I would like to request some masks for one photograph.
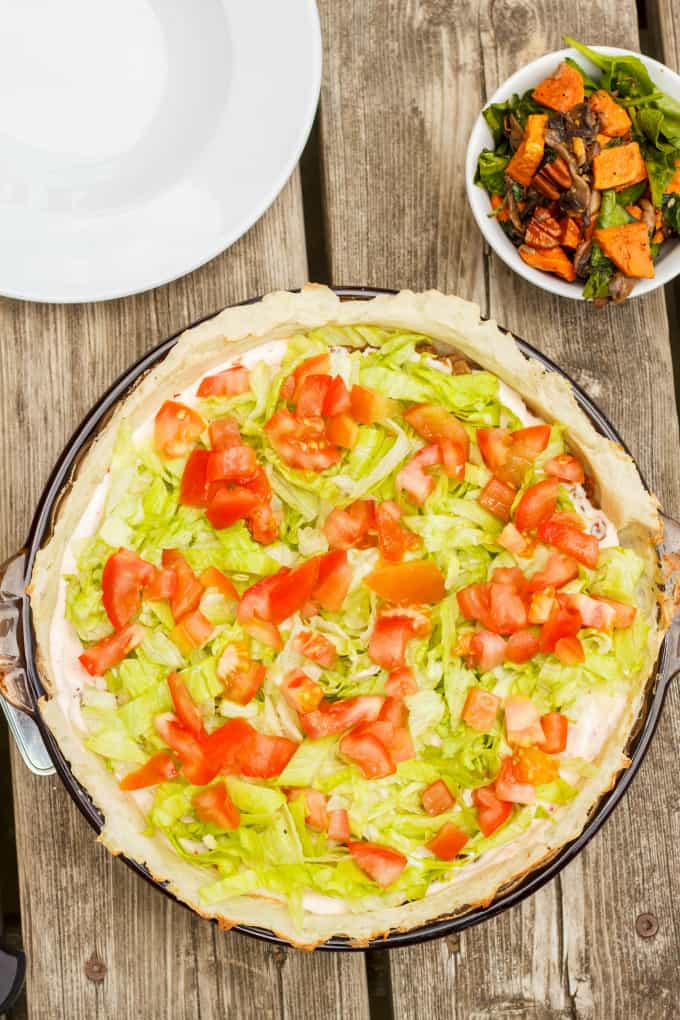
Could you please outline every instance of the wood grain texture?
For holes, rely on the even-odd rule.
[[[330,264],[334,282],[364,282],[380,286],[438,287],[478,301],[484,310],[559,362],[605,410],[637,457],[644,474],[669,511],[680,513],[680,471],[677,424],[665,306],[661,292],[602,313],[580,302],[555,299],[515,277],[495,256],[488,256],[466,206],[462,171],[470,126],[484,101],[508,75],[528,60],[559,46],[562,31],[588,42],[636,47],[637,23],[633,0],[578,0],[566,6],[556,0],[486,0],[482,3],[442,0],[356,0],[340,5],[324,0],[321,5],[326,52],[321,111],[324,181]],[[395,1016],[400,1020],[418,1016],[467,1020],[645,1017],[660,1020],[678,1015],[680,929],[672,905],[680,893],[677,859],[680,819],[675,765],[680,734],[680,699],[674,687],[650,753],[624,802],[586,851],[551,884],[513,910],[457,937],[390,955]],[[644,940],[635,933],[635,917],[649,910],[659,917],[658,935]]]
[[[30,1020],[186,1020],[230,1017],[275,1018],[305,1015],[306,1002],[312,1001],[323,1016],[364,1020],[368,1015],[363,957],[344,957],[279,950],[235,934],[224,933],[159,894],[94,842],[93,834],[57,779],[37,779],[28,773],[15,752],[13,759],[15,809],[24,934],[29,961],[28,999]],[[300,187],[297,172],[272,208],[244,239],[205,267],[160,290],[124,300],[85,306],[48,306],[0,300],[0,386],[3,394],[0,415],[5,443],[3,485],[0,494],[0,560],[19,547],[26,536],[32,511],[52,464],[86,410],[127,366],[157,342],[228,304],[275,288],[302,285],[307,275]],[[94,953],[107,967],[101,984],[87,979],[84,966]]]

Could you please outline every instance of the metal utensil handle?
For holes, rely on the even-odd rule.
[[[34,719],[36,708],[30,693],[22,637],[21,623],[26,593],[26,572],[27,552],[22,550],[0,567],[0,705],[6,717],[12,735],[26,765],[35,775],[49,775],[54,773],[54,767]]]
[[[24,984],[26,965],[24,953],[11,953],[0,949],[0,1015],[9,1011],[16,1002]]]

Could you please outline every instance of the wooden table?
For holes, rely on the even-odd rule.
[[[638,48],[635,0],[481,0],[321,0],[325,66],[320,114],[320,152],[305,164],[305,206],[298,172],[259,224],[228,252],[179,282],[138,297],[98,305],[61,307],[0,302],[0,413],[6,454],[0,500],[0,556],[19,548],[49,468],[84,412],[126,365],[161,339],[222,306],[273,288],[298,286],[309,277],[304,224],[324,215],[324,250],[310,245],[311,271],[335,283],[420,288],[435,287],[459,293],[555,358],[607,412],[632,448],[647,478],[669,511],[680,515],[680,464],[666,308],[662,291],[601,313],[580,303],[554,299],[519,280],[485,250],[466,204],[462,175],[466,140],[475,116],[496,85],[521,64],[559,45],[560,30],[588,41]],[[240,936],[221,932],[161,896],[100,848],[58,780],[37,780],[12,758],[24,936],[29,959],[28,1014],[33,1020],[138,1020],[287,1017],[395,1018],[647,1018],[655,1020],[680,1016],[680,920],[678,761],[680,697],[672,690],[651,750],[628,796],[586,851],[538,894],[487,924],[456,937],[389,954],[309,954],[272,948]],[[654,0],[647,13],[666,62],[678,66],[680,34],[670,11],[676,0]],[[636,918],[645,912],[658,917],[658,932],[648,939],[636,933]],[[102,982],[90,980],[86,964],[94,954],[106,970]]]

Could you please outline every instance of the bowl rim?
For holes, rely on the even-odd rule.
[[[559,296],[587,302],[582,293],[583,283],[576,281],[570,283],[544,271],[533,268],[522,261],[515,247],[481,204],[488,193],[473,182],[479,154],[491,141],[490,133],[483,116],[483,110],[494,103],[501,102],[516,92],[526,91],[531,84],[524,81],[535,70],[537,74],[536,85],[540,80],[539,73],[543,75],[546,64],[555,62],[555,66],[567,57],[585,62],[594,68],[584,55],[570,46],[559,50],[549,51],[519,68],[499,85],[491,96],[484,103],[471,129],[466,150],[465,165],[465,180],[467,201],[476,223],[484,239],[508,268],[539,288]],[[655,264],[655,278],[637,281],[630,298],[640,297],[666,284],[680,274],[680,242],[676,240],[674,249]],[[665,64],[638,51],[606,45],[591,45],[591,49],[606,55],[636,56],[651,71],[655,70],[666,76],[676,85],[680,101],[680,74]]]
[[[631,764],[619,773],[612,787],[593,806],[590,817],[577,837],[556,850],[545,863],[507,884],[488,905],[463,909],[451,916],[438,918],[404,931],[396,930],[361,945],[344,936],[333,936],[316,948],[323,951],[363,952],[368,949],[400,948],[456,933],[487,920],[527,898],[556,876],[592,839],[621,800],[641,764],[657,726],[670,681],[680,661],[673,656],[668,632],[662,643],[656,663],[648,678],[644,698],[626,748]],[[184,329],[151,348],[120,375],[110,388],[97,400],[63,448],[39,498],[26,543],[25,578],[31,577],[36,553],[49,538],[62,498],[80,461],[117,406],[146,373],[169,353],[184,333]],[[39,699],[47,694],[37,669],[36,640],[29,597],[22,596],[20,630],[29,697],[33,702],[33,716],[60,780],[95,833],[101,833],[103,818],[88,792],[73,775],[70,766],[37,707]],[[557,372],[571,385],[576,401],[597,430],[620,445],[630,455],[629,449],[610,421],[577,383],[551,359],[505,327],[499,327],[515,339],[524,355],[537,361],[548,370]],[[168,889],[167,884],[157,880],[143,864],[121,853],[119,858],[150,885],[187,910],[196,912]],[[331,287],[341,300],[369,300],[381,294],[396,294],[397,290],[360,286]],[[292,943],[269,930],[240,923],[229,930],[289,949]],[[263,300],[261,295],[229,307],[247,306]],[[193,322],[194,326],[213,317],[211,313]]]

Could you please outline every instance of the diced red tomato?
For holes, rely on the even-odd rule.
[[[478,429],[476,437],[484,462],[498,479],[516,488],[522,483],[524,476],[532,461],[547,445],[550,435],[550,427],[546,425],[538,425],[520,429],[510,433],[507,429],[499,428]]]
[[[541,523],[538,528],[538,536],[540,540],[566,554],[589,568],[594,569],[597,565],[599,550],[598,540],[593,536],[580,531],[575,527],[553,521],[549,518]]]
[[[346,842],[350,837],[350,828],[348,812],[344,809],[336,809],[328,813],[328,838],[340,842]]]
[[[357,765],[365,778],[370,779],[382,778],[392,774],[396,771],[396,767],[387,749],[382,741],[371,732],[362,732],[355,730],[341,738],[339,745],[339,753]]]
[[[281,395],[283,399],[296,402],[305,378],[309,375],[320,374],[328,374],[330,369],[330,357],[327,351],[306,359],[297,366],[282,388]]]
[[[428,786],[423,792],[421,796],[423,808],[429,815],[434,816],[441,814],[449,810],[454,806],[455,802],[454,798],[444,780],[439,779]]]
[[[494,785],[474,789],[472,794],[473,802],[477,808],[479,828],[484,836],[490,836],[506,821],[512,810],[512,803],[505,801],[499,800],[496,794]]]
[[[120,549],[108,557],[102,573],[102,600],[109,619],[116,629],[120,629],[130,622],[140,609],[142,588],[153,580],[155,573],[155,568],[132,551]]]
[[[557,589],[579,576],[579,564],[572,558],[554,553],[551,553],[543,570],[538,571],[527,580],[527,592],[534,592],[549,588]]]
[[[203,718],[198,708],[194,702],[182,678],[176,672],[172,672],[167,676],[167,681],[174,707],[175,713],[181,724],[195,736],[200,738],[205,734]]]
[[[333,666],[337,658],[337,652],[334,644],[322,634],[309,631],[302,631],[296,635],[292,646],[294,651],[306,658],[328,668]]]
[[[253,730],[253,734],[241,752],[241,765],[240,770],[242,775],[253,778],[274,778],[281,773],[295,753],[300,745],[296,742],[284,737],[266,735]]]
[[[299,419],[284,409],[279,409],[265,425],[265,431],[272,445],[284,462],[293,468],[318,472],[325,470],[339,461],[342,455],[340,449],[326,439],[324,418],[311,416]]]
[[[521,597],[511,585],[493,581],[489,586],[489,609],[484,621],[488,629],[500,634],[511,634],[525,628],[527,624],[527,614],[526,607]]]
[[[533,460],[546,449],[550,440],[551,427],[545,423],[521,428],[510,433],[512,451],[518,456],[529,460]]]
[[[331,385],[331,377],[326,374],[309,374],[302,380],[297,397],[296,410],[296,415],[300,418],[311,416],[321,416],[323,412],[323,407]]]
[[[401,698],[389,696],[385,699],[378,718],[381,721],[387,722],[394,729],[400,728],[406,724],[408,713],[407,706]]]
[[[352,841],[347,843],[347,847],[358,867],[362,870],[381,887],[386,887],[394,883],[400,876],[407,863],[407,858],[399,852],[384,846],[364,841]]]
[[[418,692],[418,688],[412,671],[409,667],[403,666],[391,670],[385,684],[385,691],[388,696],[394,698],[399,698],[407,696]]]
[[[209,432],[210,444],[213,451],[217,450],[226,449],[232,446],[238,446],[242,442],[238,423],[232,416],[225,416],[215,420],[209,425]]]
[[[441,454],[441,460],[444,471],[447,477],[459,480],[463,480],[465,476],[466,456],[466,451],[462,444],[453,441],[448,439],[441,439],[439,443]]]
[[[468,689],[465,703],[461,714],[464,722],[473,729],[482,732],[488,732],[494,725],[500,705],[500,698],[480,687],[474,686]]]
[[[154,568],[154,575],[152,579],[144,588],[144,597],[152,601],[157,600],[170,599],[176,594],[177,586],[177,577],[174,570],[170,569],[162,569]]]
[[[133,649],[143,641],[146,635],[145,627],[133,622],[122,629],[90,646],[79,656],[79,660],[88,673],[93,676],[101,675],[124,659]]]
[[[362,695],[333,702],[322,701],[316,710],[301,715],[300,722],[304,733],[313,739],[332,734],[345,732],[362,723],[369,723],[377,720],[384,702],[383,697],[371,695]]]
[[[401,613],[396,609],[394,612],[381,613],[376,621],[369,643],[368,654],[374,662],[389,671],[393,670],[404,665],[404,657],[408,642],[417,636],[424,636],[427,632],[423,625],[406,612]],[[423,618],[429,626],[429,621],[424,616]]]
[[[394,763],[397,764],[402,761],[413,759],[416,755],[415,748],[408,727],[400,727],[394,730],[389,746],[389,753]]]
[[[244,365],[235,365],[214,375],[208,376],[201,380],[197,392],[198,397],[224,396],[229,397],[239,395],[248,391],[250,387],[249,371]]]
[[[433,854],[441,860],[452,861],[458,856],[468,841],[468,835],[452,823],[448,821],[426,845]]]
[[[165,742],[178,756],[182,764],[182,770],[188,781],[194,785],[205,785],[213,780],[218,770],[218,766],[208,760],[201,743],[193,734],[182,726],[173,715],[162,715],[155,718],[155,727],[161,737]]]
[[[276,582],[270,589],[268,598],[269,612],[268,620],[276,624],[281,623],[303,607],[309,600],[317,585],[321,557],[314,557],[291,569],[283,568],[274,575]]]
[[[519,664],[524,663],[534,657],[539,651],[539,638],[532,630],[520,630],[510,636],[507,642],[505,654],[507,660]]]
[[[318,558],[318,580],[312,592],[312,599],[329,612],[340,612],[352,580],[352,572],[345,550],[332,550]]]
[[[582,644],[577,637],[573,636],[559,638],[554,645],[554,653],[561,663],[568,666],[577,665],[585,661],[585,655]]]
[[[279,572],[269,577],[264,578],[254,584],[243,593],[237,613],[237,620],[243,627],[246,632],[259,641],[278,650],[283,646],[278,629],[271,621],[270,592],[279,584],[280,575],[289,573],[288,568],[282,568]]]
[[[462,447],[465,461],[469,453],[469,437],[464,425],[450,412],[445,407],[429,404],[420,404],[412,407],[404,413],[404,417],[418,434],[429,442],[440,442],[445,439]]]
[[[419,537],[400,524],[401,510],[394,501],[386,501],[377,505],[375,512],[375,517],[378,536],[378,543],[381,555],[386,561],[397,562],[402,560],[406,551],[421,543]]]
[[[441,463],[441,450],[438,443],[421,448],[396,475],[396,486],[398,491],[404,490],[418,506],[422,506],[435,487],[435,480],[433,476],[427,473],[427,470]]]
[[[485,583],[477,582],[460,589],[456,594],[457,601],[461,612],[464,617],[469,620],[483,620],[489,612],[489,585]]]
[[[514,566],[512,567],[497,567],[492,571],[491,580],[492,583],[508,586],[516,593],[521,594],[525,593],[526,583],[526,579],[522,570],[518,567]]]
[[[244,718],[232,718],[219,727],[202,740],[200,746],[206,761],[216,773],[220,771],[226,774],[240,773],[240,759],[247,751],[248,745],[255,731]]]
[[[563,481],[570,483],[582,484],[585,479],[585,474],[581,462],[571,455],[567,454],[561,454],[547,461],[544,465],[545,473],[549,475],[554,476]]]
[[[558,712],[551,712],[543,715],[540,720],[544,735],[544,738],[541,744],[542,749],[549,754],[555,754],[563,752],[567,748],[568,728],[568,721],[566,716]]]
[[[322,832],[328,830],[329,818],[326,807],[327,797],[320,791],[308,787],[292,789],[288,795],[288,801],[295,801],[302,797],[304,798],[306,811],[305,822],[312,829]]]
[[[388,418],[396,412],[398,405],[394,400],[359,385],[353,385],[350,394],[351,414],[356,421],[364,425],[370,425]]]
[[[226,681],[226,697],[230,700],[242,705],[248,704],[253,698],[261,687],[266,675],[266,668],[262,663],[250,661],[245,668],[239,668],[230,673]]]
[[[487,630],[480,630],[472,635],[469,647],[469,654],[481,672],[485,673],[499,665],[504,661],[506,643],[504,639],[498,635]]]
[[[184,404],[173,401],[166,401],[156,415],[154,425],[154,444],[157,451],[161,456],[172,459],[186,456],[192,449],[205,428],[205,423],[198,413]]]
[[[174,570],[177,580],[175,593],[171,600],[171,610],[176,622],[198,607],[204,590],[184,556],[178,550],[166,549],[162,551],[162,561],[164,568]]]
[[[548,653],[554,650],[556,644],[561,638],[570,637],[575,637],[582,625],[580,614],[575,610],[566,607],[558,606],[551,614],[547,621],[542,625],[539,641],[540,652]]]
[[[359,426],[349,414],[341,413],[329,418],[326,425],[326,436],[329,441],[344,449],[352,449],[356,444],[359,434]]]
[[[583,626],[607,632],[614,628],[616,616],[616,610],[604,602],[581,593],[575,594],[560,594],[559,599],[561,604],[577,611],[581,618]]]
[[[330,513],[323,526],[323,531],[331,548],[346,549],[356,546],[366,535],[370,531],[375,530],[375,517],[374,502],[370,500],[359,500],[350,505],[345,509],[336,508]]]
[[[248,521],[252,536],[254,540],[262,544],[269,544],[275,541],[278,536],[279,527],[279,523],[271,507],[271,503],[266,503],[255,508],[248,517]]]
[[[614,610],[614,620],[613,625],[615,629],[625,628],[633,624],[637,611],[635,606],[630,605],[602,596],[595,596],[596,600],[604,604]]]
[[[183,654],[188,655],[193,649],[201,647],[210,639],[215,629],[214,625],[197,609],[181,617],[170,633],[171,638]]]
[[[506,522],[510,519],[511,510],[517,491],[510,485],[495,476],[491,477],[482,490],[478,498],[480,505],[499,519]]]
[[[528,698],[521,695],[512,695],[505,700],[504,708],[507,739],[509,743],[524,746],[540,743],[544,736],[540,721],[539,713],[533,702]],[[503,799],[511,799],[498,794]]]
[[[192,803],[197,816],[201,821],[215,825],[224,830],[236,830],[240,824],[240,812],[229,796],[225,783],[221,781],[193,796]]]
[[[324,692],[322,687],[302,670],[294,669],[287,673],[282,683],[281,689],[286,700],[291,707],[300,714],[310,713],[317,709],[324,697]]]
[[[555,512],[559,482],[558,478],[550,478],[529,487],[522,495],[514,515],[514,523],[520,532],[531,531]]]
[[[228,601],[238,601],[239,597],[238,593],[232,581],[221,571],[214,567],[207,567],[200,576],[200,583],[205,588],[217,588]]]
[[[497,543],[510,552],[517,556],[523,557],[531,555],[533,547],[533,543],[518,531],[515,525],[509,521],[505,526],[496,540]]]
[[[255,450],[251,447],[244,444],[232,446],[210,453],[207,466],[207,482],[243,483],[248,481],[256,471],[257,461]]]
[[[207,506],[209,498],[209,488],[207,474],[208,462],[212,454],[206,449],[196,449],[190,454],[184,469],[180,485],[179,500],[180,504],[189,506],[202,507]]]
[[[533,747],[526,747],[518,750],[513,766],[513,773],[519,783],[527,783],[534,786],[546,784],[555,781],[559,776],[559,765],[557,760],[539,748]]]
[[[219,530],[230,526],[240,520],[246,519],[256,508],[259,502],[258,497],[246,488],[239,486],[231,488],[220,488],[211,499],[206,515],[213,527]]]
[[[322,412],[324,417],[331,417],[343,414],[349,414],[351,410],[351,402],[349,392],[341,376],[332,377],[323,405]]]
[[[510,433],[504,428],[478,428],[475,437],[485,464],[494,473],[505,464],[511,445]]]
[[[141,789],[174,779],[178,774],[178,769],[172,756],[166,752],[162,751],[154,755],[140,768],[125,775],[119,784],[121,790],[130,791]]]
[[[533,804],[536,799],[535,789],[532,784],[520,781],[516,773],[512,757],[507,757],[501,760],[501,770],[494,784],[494,788],[496,795],[499,800],[511,803],[528,804]]]
[[[402,563],[380,565],[364,578],[364,583],[384,600],[398,605],[431,604],[439,602],[446,594],[443,576],[435,562],[428,560],[413,560]]]
[[[528,619],[530,624],[543,624],[548,620],[555,609],[557,605],[554,588],[548,587],[532,594],[528,612]]]

